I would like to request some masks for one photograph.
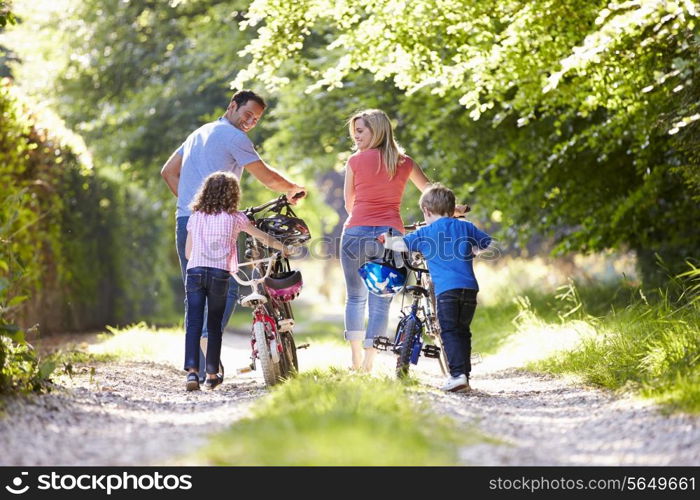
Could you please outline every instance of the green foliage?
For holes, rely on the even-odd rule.
[[[117,323],[166,313],[159,296],[169,299],[172,293],[163,276],[157,275],[134,287],[157,267],[167,245],[162,240],[164,232],[150,232],[162,224],[160,212],[142,190],[96,171],[85,153],[82,143],[63,129],[59,120],[47,112],[39,116],[30,113],[29,106],[6,79],[0,88],[0,110],[3,118],[0,132],[0,194],[5,201],[0,209],[0,228],[3,244],[0,248],[0,268],[11,307],[4,312],[12,320],[39,321],[42,331],[99,327],[108,322]],[[31,297],[19,308],[18,297]]]
[[[234,86],[253,79],[283,93],[306,82],[307,100],[334,94],[340,103],[367,71],[377,80],[390,81],[403,93],[396,106],[384,106],[405,126],[399,133],[423,166],[436,169],[435,177],[456,187],[461,197],[478,198],[476,216],[486,217],[496,210],[502,214],[503,234],[522,243],[535,234],[551,237],[559,252],[625,247],[638,251],[642,268],[650,285],[655,284],[656,263],[646,255],[658,253],[666,259],[671,275],[679,271],[683,261],[700,250],[693,234],[700,218],[696,209],[700,195],[698,145],[698,88],[696,75],[700,23],[695,3],[642,0],[619,3],[604,1],[469,1],[417,0],[406,10],[405,3],[393,0],[344,2],[328,0],[302,2],[259,0],[252,3],[243,26],[258,26],[257,37],[245,49],[252,63],[234,79]]]
[[[68,125],[82,135],[99,161],[119,168],[129,182],[140,181],[156,187],[161,195],[167,191],[158,174],[159,168],[192,130],[224,111],[231,94],[227,84],[242,64],[237,52],[248,41],[236,28],[246,1],[212,1],[155,3],[149,0],[134,0],[127,2],[79,1],[65,0],[61,2],[22,2],[16,6],[22,22],[7,35],[7,43],[17,54],[21,63],[13,66],[13,72],[35,98],[49,99]],[[54,72],[47,78],[36,78],[49,64]],[[26,38],[34,33],[43,33],[30,44]]]
[[[457,431],[453,423],[444,417],[433,414],[427,406],[409,398],[410,388],[403,386],[394,379],[350,375],[345,371],[332,370],[328,372],[315,371],[303,373],[273,390],[271,394],[256,405],[251,416],[235,424],[227,431],[215,437],[200,455],[203,462],[219,465],[446,465],[457,463],[457,446],[483,439],[474,432]]]
[[[16,24],[16,19],[14,15],[11,10],[11,6],[10,2],[0,1],[0,28],[4,28],[7,24]]]
[[[50,376],[55,368],[55,364],[50,360],[41,361],[33,347],[25,341],[17,341],[5,334],[5,327],[0,327],[0,394],[36,392],[44,391],[50,389]]]
[[[576,373],[589,382],[606,388],[633,390],[664,403],[671,410],[700,412],[700,313],[696,285],[690,279],[697,279],[697,269],[693,268],[675,284],[683,289],[659,291],[657,298],[651,299],[640,292],[637,299],[622,309],[609,311],[606,315],[598,318],[588,317],[582,319],[593,324],[598,332],[596,336],[584,339],[580,347],[533,365],[536,369],[554,373]],[[579,310],[585,307],[585,302],[578,302]],[[573,297],[568,293],[567,300]]]

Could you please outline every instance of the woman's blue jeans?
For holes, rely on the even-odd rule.
[[[199,346],[205,317],[209,333],[206,356],[206,373],[211,374],[219,373],[219,367],[222,339],[222,319],[225,311],[230,275],[229,271],[208,267],[196,267],[187,270],[185,286],[187,300],[185,350],[184,370],[194,369],[199,371]],[[208,311],[205,315],[205,306],[208,306]]]
[[[373,259],[382,257],[384,253],[384,246],[375,238],[389,230],[389,226],[354,226],[344,230],[341,239],[341,251],[340,258],[345,280],[347,296],[345,311],[345,340],[363,340],[363,347],[368,348],[373,346],[373,339],[377,336],[385,336],[387,327],[389,310],[392,297],[380,297],[369,292],[358,272],[359,267]],[[365,330],[365,310],[367,305],[369,310],[367,325]]]

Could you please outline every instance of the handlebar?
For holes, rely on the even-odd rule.
[[[411,231],[415,230],[420,227],[422,227],[426,225],[426,221],[420,221],[410,225],[404,225],[404,229],[407,231]],[[460,215],[458,216],[454,216],[451,218],[460,219],[464,219],[465,217],[464,215]],[[470,211],[470,207],[468,205],[467,208],[467,212]]]
[[[281,252],[276,252],[269,257],[268,257],[239,264],[239,267],[251,265],[251,266],[266,262],[269,264],[266,271],[265,275],[259,278],[254,278],[250,280],[245,280],[241,279],[238,275],[238,271],[231,273],[232,277],[242,286],[251,286],[261,282],[265,280],[271,273],[272,267],[272,262],[276,260],[281,256]]]
[[[250,216],[263,211],[269,209],[277,210],[284,206],[290,204],[286,196],[287,195],[282,195],[277,198],[271,201],[258,206],[246,208],[243,212],[247,215]]]
[[[404,259],[404,265],[409,269],[414,272],[427,273],[429,274],[429,270],[427,268],[423,268],[415,267],[410,263],[411,259]]]

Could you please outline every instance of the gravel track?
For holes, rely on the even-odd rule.
[[[123,361],[96,365],[94,373],[87,367],[81,367],[71,378],[64,376],[57,380],[57,390],[47,395],[5,399],[0,420],[0,465],[129,465],[188,464],[188,453],[204,444],[209,434],[220,430],[248,414],[251,403],[266,393],[261,380],[255,373],[235,376],[228,375],[223,385],[213,391],[184,392],[184,373],[173,364],[147,361]],[[459,461],[465,465],[700,465],[700,417],[689,415],[664,416],[653,403],[631,397],[621,397],[585,386],[570,379],[535,374],[516,368],[504,368],[502,360],[492,357],[475,366],[472,375],[473,392],[461,394],[444,394],[436,390],[417,393],[414,397],[431,405],[435,412],[450,415],[468,432],[475,428],[494,440],[460,449]],[[346,364],[346,349],[324,343],[300,352],[300,367],[310,368]],[[225,354],[234,355],[239,367],[248,355],[245,336],[227,334],[224,338]],[[443,381],[433,360],[423,360],[414,373],[425,384],[436,387]],[[391,374],[394,361],[393,356],[379,354],[376,372]]]

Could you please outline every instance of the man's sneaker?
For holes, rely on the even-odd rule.
[[[464,373],[456,377],[449,377],[441,388],[441,390],[448,392],[462,392],[469,391],[470,389],[468,377]]]
[[[197,373],[193,372],[187,375],[186,390],[189,391],[199,390],[200,388],[200,383],[199,378]]]

